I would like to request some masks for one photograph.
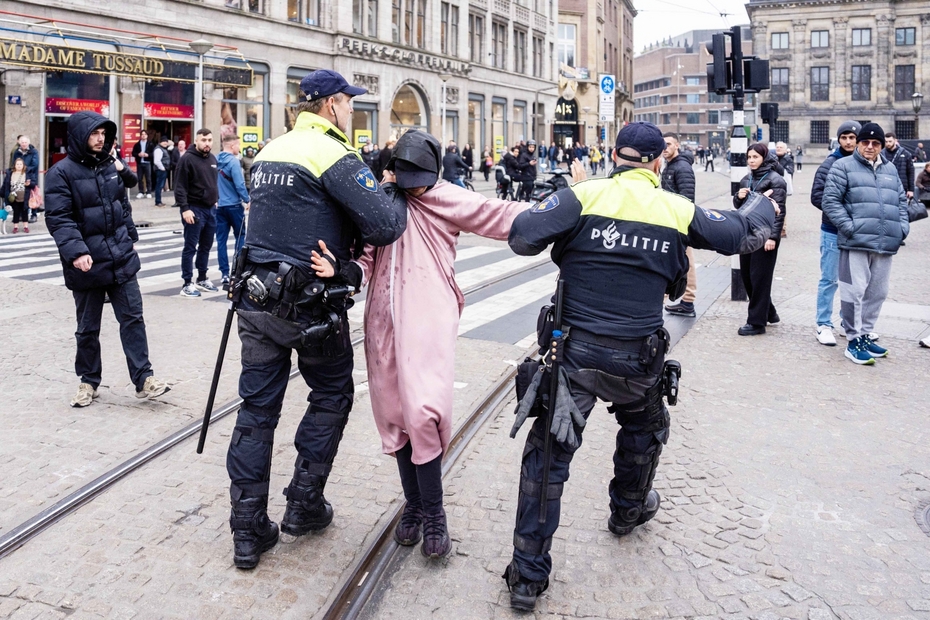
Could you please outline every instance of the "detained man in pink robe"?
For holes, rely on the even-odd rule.
[[[441,461],[451,436],[455,347],[464,298],[453,277],[458,236],[463,232],[506,241],[514,218],[531,204],[491,199],[439,179],[442,149],[437,139],[424,131],[409,131],[398,140],[384,176],[384,189],[396,199],[406,199],[408,210],[408,230],[392,245],[380,248],[367,247],[358,262],[369,285],[365,313],[365,347],[373,415],[382,440],[383,453],[395,455],[407,504],[393,537],[399,544],[413,546],[423,539],[422,553],[429,558],[444,557],[452,549],[442,502]],[[313,257],[318,275],[325,277],[334,271],[325,257]]]

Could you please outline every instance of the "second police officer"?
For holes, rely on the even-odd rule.
[[[567,371],[571,395],[580,415],[587,419],[598,398],[611,403],[608,409],[620,423],[614,456],[614,476],[609,485],[610,511],[608,530],[621,537],[652,518],[659,511],[660,497],[651,487],[661,452],[669,436],[670,417],[663,401],[663,370],[670,336],[663,326],[663,294],[676,298],[681,294],[688,269],[687,246],[730,254],[750,252],[761,247],[770,234],[775,218],[775,204],[761,197],[738,211],[719,212],[696,207],[691,201],[660,189],[660,157],[666,145],[657,126],[639,122],[626,125],[617,136],[614,160],[618,167],[606,178],[589,180],[561,190],[515,219],[509,238],[510,247],[519,255],[537,255],[553,243],[552,260],[559,266],[564,286],[562,331],[567,331],[561,367]],[[575,451],[580,447],[583,419],[570,425],[575,434],[563,442],[553,441],[545,523],[539,524],[547,418],[539,415],[529,432],[523,454],[512,561],[504,573],[514,609],[533,610],[538,596],[547,589],[553,562],[549,553],[560,516],[560,498]],[[581,162],[573,163],[573,177],[584,178]]]
[[[353,112],[351,98],[368,91],[349,85],[339,73],[319,69],[301,80],[301,101],[293,130],[269,143],[256,157],[252,169],[251,213],[244,251],[237,266],[238,332],[242,344],[239,394],[243,401],[227,453],[235,566],[253,569],[262,553],[277,544],[279,527],[268,518],[267,510],[274,432],[278,423],[290,371],[292,350],[297,350],[299,371],[310,389],[309,405],[296,432],[297,457],[292,481],[285,491],[287,503],[280,530],[295,537],[330,525],[334,511],[324,496],[324,489],[353,403],[353,356],[346,312],[351,303],[345,297],[360,284],[361,272],[350,260],[364,245],[387,246],[400,237],[406,226],[406,204],[390,200],[345,135]],[[311,256],[329,250],[338,276],[324,286],[311,269]]]

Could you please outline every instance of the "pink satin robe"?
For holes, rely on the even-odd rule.
[[[443,453],[451,438],[455,349],[460,316],[464,306],[464,298],[454,279],[454,264],[459,233],[466,232],[506,241],[514,218],[531,204],[490,199],[442,180],[435,187],[418,198],[407,196],[408,220],[406,231],[393,245],[379,248],[368,247],[359,261],[368,284],[365,318],[365,346],[372,410],[382,441],[383,453],[393,454],[410,439],[414,464],[427,463]]]

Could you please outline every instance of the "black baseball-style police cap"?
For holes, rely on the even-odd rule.
[[[325,98],[341,92],[351,97],[368,93],[367,89],[350,85],[343,76],[334,71],[322,69],[310,73],[301,80],[300,89],[306,96],[306,102]]]
[[[660,156],[666,147],[665,141],[658,127],[648,122],[632,122],[623,127],[618,134],[616,141],[617,156],[623,160],[643,163],[647,163],[656,159]],[[639,157],[619,153],[622,148],[631,148],[640,153]]]

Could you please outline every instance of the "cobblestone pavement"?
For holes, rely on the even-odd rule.
[[[674,429],[656,480],[664,505],[656,519],[622,540],[605,531],[614,422],[601,405],[595,411],[565,495],[563,522],[555,542],[553,585],[540,602],[537,617],[646,618],[930,618],[930,539],[917,528],[914,512],[930,495],[930,447],[923,377],[930,364],[913,339],[930,326],[920,295],[927,284],[923,264],[930,235],[919,223],[893,266],[889,311],[877,328],[893,356],[865,369],[843,360],[841,347],[823,348],[813,339],[813,291],[816,286],[819,213],[807,204],[803,191],[814,174],[805,170],[794,182],[800,193],[789,199],[789,236],[781,246],[774,297],[783,321],[761,338],[736,337],[746,306],[720,298],[673,352],[685,368],[681,404],[672,410]],[[233,421],[227,418],[213,429],[204,456],[195,456],[192,440],[141,470],[0,563],[0,617],[212,618],[313,617],[398,500],[399,486],[393,460],[380,454],[366,394],[360,390],[327,493],[338,515],[326,532],[276,547],[253,573],[238,572],[231,565],[224,455]],[[73,305],[64,289],[2,280],[0,308],[29,328],[0,336],[6,403],[0,416],[5,429],[0,458],[7,475],[0,487],[0,521],[6,528],[70,487],[199,415],[219,335],[199,327],[222,316],[222,304],[179,304],[175,298],[146,298],[146,318],[160,326],[152,347],[156,373],[182,378],[164,403],[137,402],[131,395],[114,325],[104,322],[104,368],[114,385],[96,406],[75,412],[63,402],[72,392]],[[406,553],[370,617],[513,618],[500,574],[509,559],[522,438],[509,440],[510,405],[477,440],[463,465],[447,483],[447,500],[455,551],[447,562],[429,566],[415,549]],[[464,339],[458,343],[456,417],[460,417],[522,352],[515,346]],[[272,489],[286,486],[292,464],[296,415],[284,415],[275,454]],[[726,176],[697,172],[700,202],[725,209]],[[221,394],[234,393],[236,347],[232,342]],[[293,384],[284,410],[302,412],[306,389]],[[729,265],[729,259],[699,251],[697,262],[712,267]],[[189,348],[171,355],[167,343],[185,335]],[[283,513],[284,497],[272,495],[272,517]]]

